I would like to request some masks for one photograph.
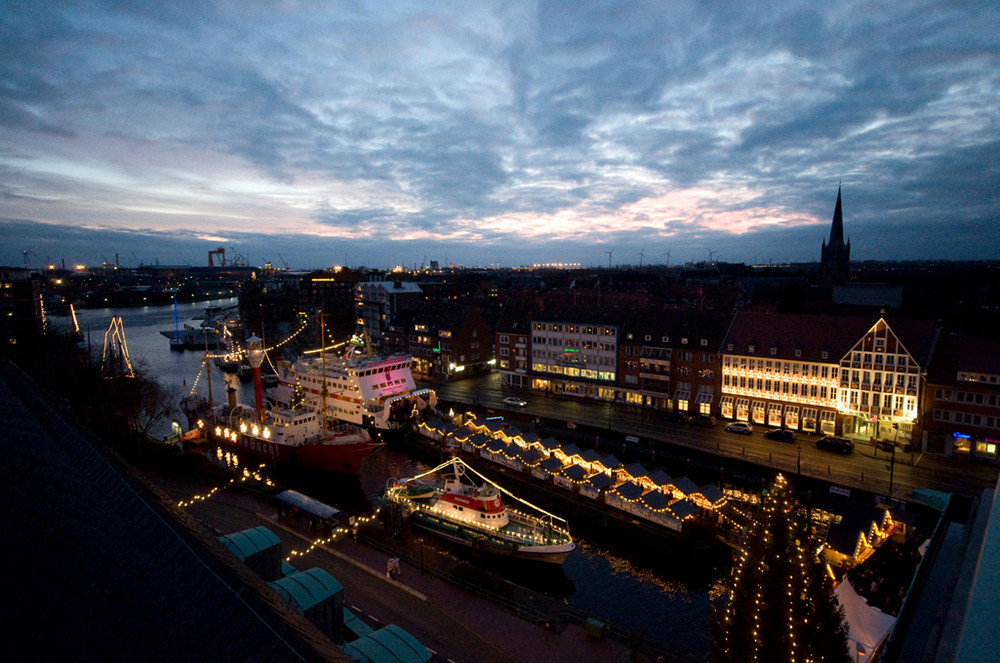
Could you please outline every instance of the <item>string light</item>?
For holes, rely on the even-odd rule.
[[[304,556],[308,554],[318,547],[331,543],[337,542],[343,539],[348,532],[348,529],[343,527],[337,527],[332,530],[330,536],[314,540],[305,551],[292,550],[284,560],[290,562],[293,558]],[[371,515],[356,517],[354,522],[359,526],[374,521],[382,509],[378,508]]]
[[[248,481],[255,481],[263,484],[269,487],[275,487],[274,482],[259,471],[267,465],[262,464],[255,470],[243,469],[241,476],[230,478],[225,484],[211,488],[207,493],[193,496],[187,500],[182,500],[177,503],[177,507],[185,508],[195,503],[209,500],[219,492],[237,483],[244,483]],[[221,449],[217,451],[217,456],[221,451]],[[238,464],[238,460],[234,464]]]

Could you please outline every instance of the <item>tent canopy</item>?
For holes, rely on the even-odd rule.
[[[849,646],[852,653],[856,652],[859,663],[866,663],[878,647],[886,638],[896,622],[896,618],[870,606],[856,592],[850,582],[845,579],[838,586],[834,593],[845,612],[845,618],[849,631]]]

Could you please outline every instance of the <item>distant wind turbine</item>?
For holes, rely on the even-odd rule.
[[[614,249],[613,247],[611,250],[605,251],[609,256],[609,261],[608,265],[610,270],[612,263],[612,256]]]
[[[640,270],[643,266],[644,252],[644,247],[638,254],[640,258]]]
[[[664,254],[666,257],[666,266],[669,267],[670,265],[670,259],[671,253],[668,249]]]

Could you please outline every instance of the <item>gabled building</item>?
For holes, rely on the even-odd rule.
[[[722,347],[721,418],[812,433],[857,435],[867,437],[893,438],[897,433],[911,435],[918,416],[922,377],[940,325],[933,322],[898,320],[891,324],[882,317],[875,321],[863,316],[801,315],[776,313],[758,309],[745,309],[737,315]]]

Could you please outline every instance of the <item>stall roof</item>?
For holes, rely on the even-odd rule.
[[[297,507],[310,514],[324,520],[334,518],[340,514],[340,510],[296,491],[292,490],[286,490],[276,496],[278,500],[291,506]]]
[[[630,481],[620,485],[616,488],[616,492],[625,500],[633,501],[639,499],[643,494],[643,488],[633,482]]]
[[[425,663],[430,660],[430,653],[420,642],[403,629],[391,624],[344,646],[344,650],[353,660],[362,663]]]
[[[255,554],[267,549],[280,545],[280,539],[270,530],[264,526],[260,526],[219,537],[220,542],[224,545],[240,559],[245,560]]]
[[[315,567],[304,571],[292,574],[270,583],[279,593],[289,598],[304,612],[333,596],[343,591],[342,585],[328,573],[322,569]]]

